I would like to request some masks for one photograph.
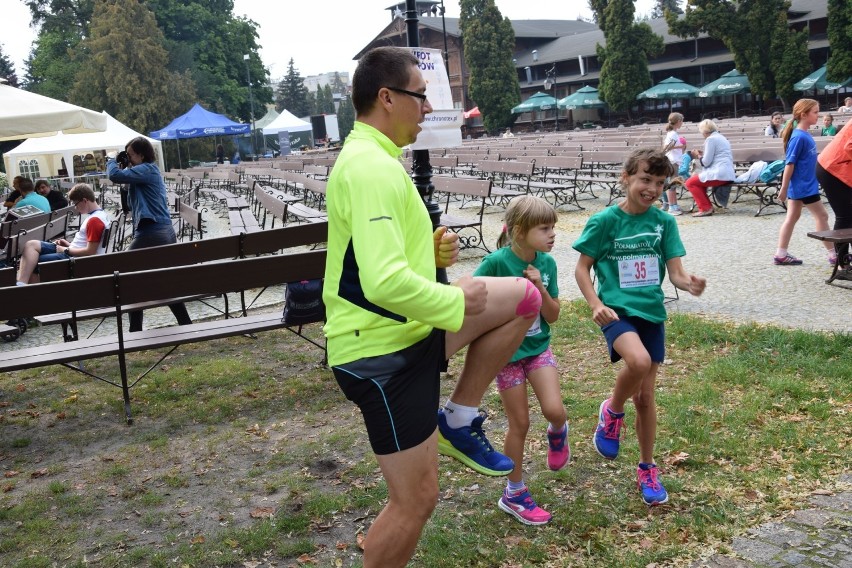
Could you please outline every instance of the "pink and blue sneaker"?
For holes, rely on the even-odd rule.
[[[542,525],[547,523],[551,520],[552,515],[538,506],[532,498],[526,486],[520,491],[510,494],[508,489],[504,490],[502,497],[498,502],[498,507],[502,510],[514,517],[523,524],[532,525]]]

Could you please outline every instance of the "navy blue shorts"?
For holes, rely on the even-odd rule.
[[[663,363],[665,354],[665,328],[664,323],[653,323],[638,317],[619,315],[620,319],[605,325],[601,329],[607,341],[611,362],[618,362],[622,357],[613,347],[615,340],[624,333],[633,332],[637,334],[651,359],[655,363]]]
[[[335,378],[346,397],[360,408],[373,452],[378,455],[386,455],[417,446],[429,438],[437,427],[437,415],[440,393],[440,374],[445,368],[445,331],[434,329],[427,337],[411,346],[393,353],[361,359],[332,368]]]

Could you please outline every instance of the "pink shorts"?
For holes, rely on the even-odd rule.
[[[516,386],[524,384],[529,374],[537,369],[544,367],[557,367],[555,359],[549,346],[545,351],[537,355],[524,358],[506,365],[498,374],[496,378],[497,391],[501,392]]]

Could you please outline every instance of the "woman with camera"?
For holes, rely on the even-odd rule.
[[[140,135],[127,143],[125,150],[116,156],[114,152],[108,153],[107,173],[110,180],[115,183],[128,184],[128,194],[134,227],[133,238],[128,248],[130,250],[170,244],[177,242],[175,231],[172,225],[167,203],[167,194],[162,175],[155,161],[155,151],[150,141]],[[184,303],[177,303],[168,305],[180,325],[192,324]],[[130,312],[130,331],[142,331],[143,311]]]

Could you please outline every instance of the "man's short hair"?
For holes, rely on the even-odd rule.
[[[371,50],[360,59],[352,78],[352,102],[357,115],[361,115],[370,111],[375,103],[379,89],[385,87],[406,88],[411,77],[411,67],[419,63],[409,49],[396,47],[379,47]]]
[[[24,177],[19,182],[18,188],[20,193],[24,194],[32,192],[34,189],[34,185],[31,179]]]
[[[68,194],[69,201],[76,202],[86,199],[91,202],[95,202],[95,195],[91,185],[84,183],[78,183],[72,187]]]

